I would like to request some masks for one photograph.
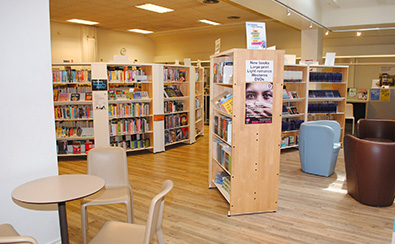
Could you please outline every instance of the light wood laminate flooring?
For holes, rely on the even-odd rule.
[[[216,189],[208,189],[208,127],[206,126],[205,136],[198,138],[196,144],[172,146],[162,153],[139,152],[130,154],[128,160],[130,182],[133,189],[135,224],[145,224],[150,201],[160,190],[162,182],[170,178],[174,183],[174,187],[166,199],[163,226],[163,230],[166,243],[238,244],[251,243],[367,243],[391,243],[392,233],[395,214],[395,204],[390,207],[381,208],[371,207],[358,203],[347,194],[346,187],[343,151],[341,150],[334,175],[327,178],[303,173],[300,168],[298,150],[294,149],[282,151],[281,156],[278,211],[274,213],[267,213],[227,217],[229,205]],[[126,221],[125,205],[118,204],[103,206],[88,206],[89,227],[88,241],[94,236],[105,222],[109,220]],[[80,200],[67,202],[67,211],[70,240],[72,244],[82,243],[80,205]],[[86,173],[86,158],[63,158],[59,160],[59,174]]]

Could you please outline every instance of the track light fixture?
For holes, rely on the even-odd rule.
[[[287,13],[287,16],[290,16],[291,14],[289,10],[289,8],[286,9]]]
[[[309,27],[310,28],[314,27],[313,26],[313,23],[311,21]]]

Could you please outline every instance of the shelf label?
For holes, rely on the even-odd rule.
[[[246,82],[252,82],[256,81],[265,82],[272,82],[273,80],[273,60],[246,60]]]

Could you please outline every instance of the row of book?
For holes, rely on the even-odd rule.
[[[337,90],[309,90],[309,98],[340,98],[341,96],[339,91]]]
[[[79,105],[77,106],[67,105],[65,106],[55,106],[54,110],[55,114],[55,119],[88,119],[92,118],[92,106],[88,105]]]
[[[290,135],[288,136],[282,136],[281,139],[281,148],[284,148],[293,146],[298,145],[299,137],[299,135]]]
[[[202,115],[202,110],[196,110],[195,113],[195,119],[196,121],[201,119]]]
[[[65,69],[67,70],[62,70],[56,71],[56,70],[52,72],[53,82],[72,83],[90,82],[91,80],[91,71],[89,70],[77,70]]]
[[[179,113],[181,114],[165,115],[165,129],[170,129],[183,126],[187,126],[188,124],[188,114],[186,113]]]
[[[176,142],[189,139],[189,130],[188,126],[183,128],[174,129],[170,130],[166,130],[164,134],[165,144],[165,145]]]
[[[286,131],[299,130],[301,125],[304,121],[305,120],[283,120],[282,123],[282,132]]]
[[[337,111],[337,104],[333,103],[309,103],[308,106],[308,113],[336,113]]]
[[[88,141],[82,140],[79,140],[75,141],[58,141],[57,144],[57,153],[60,154],[77,154],[86,153],[91,149],[95,146],[94,145],[92,141],[86,140]]]
[[[164,89],[164,96],[165,98],[178,97],[182,97],[184,96],[180,89],[175,85],[168,85],[170,86],[165,86]]]
[[[185,68],[171,68],[167,67],[163,69],[164,75],[164,82],[185,82],[187,79],[187,73]]]
[[[233,113],[233,94],[225,92],[226,93],[221,94],[215,103],[218,109],[224,112],[231,114]]]
[[[93,135],[93,127],[84,127],[78,126],[72,125],[74,126],[70,126],[62,125],[64,126],[56,125],[56,135],[58,138],[73,137],[92,137]]]
[[[283,90],[283,99],[294,99],[299,98],[299,97],[296,91],[288,91],[285,87]]]
[[[202,102],[200,98],[199,97],[195,97],[195,109],[198,108],[200,108],[202,106]]]
[[[122,135],[135,134],[139,134],[147,132],[150,130],[150,126],[148,120],[145,118],[134,118],[132,119],[112,120],[110,124],[110,134],[111,136]]]
[[[221,165],[229,172],[231,172],[231,147],[224,143],[224,142],[217,138],[214,138],[213,141],[213,158],[217,160],[217,162]]]
[[[80,93],[60,93],[56,94],[54,90],[54,101],[92,101],[92,92]]]
[[[124,100],[143,99],[148,99],[149,97],[149,95],[147,91],[140,91],[132,92],[128,90],[109,90],[108,93],[108,100]]]
[[[164,113],[169,113],[183,111],[184,109],[184,103],[181,101],[164,101]]]
[[[133,82],[148,82],[148,77],[145,73],[140,67],[130,66],[126,66],[124,67],[109,67],[108,74],[108,78],[109,82],[120,82],[124,83]]]
[[[111,137],[110,140],[110,145],[112,146],[125,148],[123,149],[127,150],[131,150],[148,148],[151,146],[151,142],[150,138],[146,137],[145,136],[140,134],[135,134],[137,135],[127,135]]]
[[[227,173],[222,171],[223,172],[217,172],[215,176],[214,181],[215,183],[221,185],[221,186],[224,190],[230,194],[230,177]]]
[[[214,63],[213,68],[213,82],[215,83],[219,83],[228,84],[232,83],[233,77],[233,62],[222,62],[218,63]]]
[[[332,72],[310,72],[309,75],[309,81],[312,82],[342,82],[343,80],[343,75],[342,73]]]
[[[232,137],[231,138],[232,132],[232,121],[231,119],[224,116],[219,116],[215,115],[214,118],[214,133],[218,136],[226,141],[226,142],[231,143]]]
[[[290,115],[299,114],[298,110],[297,110],[296,106],[289,106],[283,105],[283,107],[282,114],[285,115]]]
[[[113,104],[109,104],[108,108],[109,116],[110,118],[125,117],[133,117],[146,116],[150,114],[150,104],[148,103],[141,103],[138,102],[134,103],[125,103]]]
[[[303,71],[297,71],[285,70],[284,73],[284,82],[302,82],[303,80]]]

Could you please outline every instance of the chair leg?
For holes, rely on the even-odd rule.
[[[87,210],[86,206],[81,205],[81,220],[82,232],[83,244],[86,244],[87,242],[87,238],[88,222]]]
[[[134,223],[133,205],[133,202],[129,201],[126,201],[127,218],[127,222],[130,223]]]
[[[157,238],[159,244],[165,244],[163,233],[161,226],[160,228],[159,228],[156,230]]]
[[[352,123],[352,135],[354,135],[355,119],[353,117],[352,121],[353,125]]]

